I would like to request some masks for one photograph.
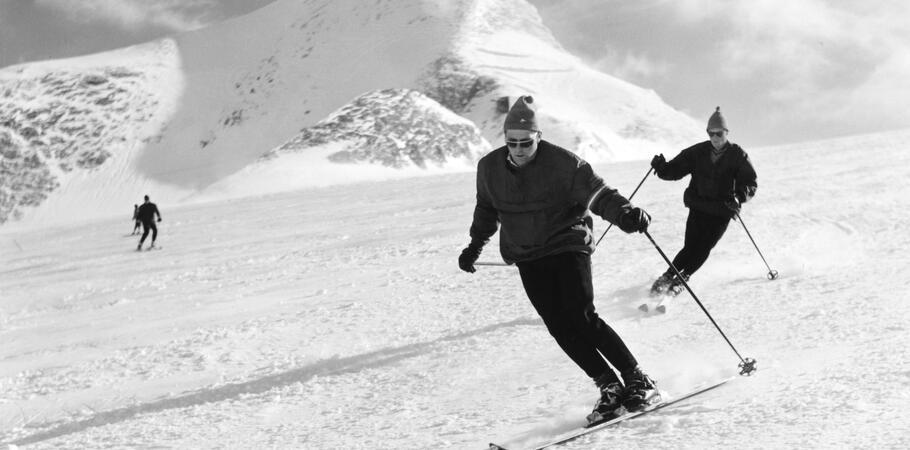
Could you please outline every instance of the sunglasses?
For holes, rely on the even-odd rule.
[[[723,137],[725,131],[723,130],[719,131],[707,131],[708,135],[712,137]]]
[[[534,139],[528,139],[526,140],[517,141],[513,141],[507,140],[506,142],[507,146],[511,147],[515,147],[528,148],[534,143]]]

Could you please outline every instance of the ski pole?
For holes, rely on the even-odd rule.
[[[756,360],[752,358],[743,358],[730,341],[693,291],[681,274],[673,264],[647,231],[642,231],[651,242],[663,258],[669,265],[687,290],[715,327],[740,360],[739,366],[741,375],[747,376],[752,374],[756,369]]]
[[[635,195],[639,189],[650,175],[653,170],[650,166],[648,171],[644,177],[628,198],[630,201]],[[598,246],[601,241],[605,236],[608,231],[612,228],[613,224],[611,223],[603,233],[601,237],[600,237],[594,247]]]
[[[736,216],[740,223],[743,227],[753,244],[764,263],[769,271],[767,275],[769,280],[774,280],[778,278],[778,271],[771,269],[757,245],[751,234],[745,224],[742,220],[740,215],[737,211]]]
[[[512,265],[504,262],[503,262],[475,262],[474,265],[479,266],[509,266]]]

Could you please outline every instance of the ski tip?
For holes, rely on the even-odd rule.
[[[507,450],[506,448],[498,445],[494,443],[489,443],[489,450]]]

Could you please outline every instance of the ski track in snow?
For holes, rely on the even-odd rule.
[[[534,442],[579,425],[597,397],[592,383],[558,350],[526,299],[514,267],[481,267],[474,276],[458,272],[455,260],[466,239],[473,206],[473,174],[456,174],[316,189],[175,208],[159,203],[165,220],[160,225],[161,252],[136,252],[130,218],[27,231],[0,232],[0,442],[28,448],[484,448],[489,440],[510,446]],[[759,192],[742,216],[779,280],[765,280],[766,269],[741,226],[735,221],[691,286],[742,355],[758,359],[759,372],[671,408],[568,443],[562,448],[901,448],[910,445],[910,414],[906,413],[910,373],[905,357],[910,309],[900,292],[910,277],[907,199],[910,161],[902,133],[749,151],[759,171]],[[637,311],[650,282],[665,266],[647,239],[612,229],[593,258],[598,311],[626,340],[644,367],[671,396],[736,372],[738,359],[687,293],[671,301],[666,315],[644,315]],[[633,200],[653,215],[652,236],[671,257],[681,244],[686,211],[680,204],[685,181],[670,183],[651,177]],[[646,162],[597,166],[597,172],[626,195],[637,184]],[[480,260],[498,261],[495,238]],[[606,225],[598,220],[597,237]]]

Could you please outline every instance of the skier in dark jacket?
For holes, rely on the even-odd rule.
[[[143,244],[151,229],[152,232],[152,236],[150,248],[154,248],[157,235],[157,228],[154,219],[156,214],[158,218],[157,221],[161,223],[161,215],[156,205],[150,202],[148,195],[144,195],[144,203],[139,208],[136,215],[138,219],[143,225],[143,232],[136,250],[141,250]]]
[[[135,235],[139,233],[139,230],[141,226],[141,222],[138,218],[138,212],[139,206],[138,204],[134,204],[134,210],[133,214],[132,219],[134,222],[134,228],[131,234],[131,235]]]
[[[754,197],[757,188],[756,173],[748,156],[742,148],[728,140],[728,130],[726,121],[718,107],[709,119],[707,129],[710,139],[687,148],[668,163],[662,154],[653,157],[651,164],[657,175],[663,180],[678,180],[688,175],[692,175],[684,195],[684,203],[689,210],[683,247],[672,262],[686,281],[704,264],[713,248],[722,237],[731,219],[739,213],[742,204]],[[683,285],[670,267],[652,285],[651,294],[658,295],[665,293],[676,295],[682,291]]]
[[[479,161],[476,184],[476,203],[470,233],[471,241],[461,254],[457,263],[463,271],[471,273],[484,245],[499,228],[501,255],[506,262],[516,264],[526,293],[550,333],[566,354],[592,379],[602,394],[588,420],[593,423],[612,417],[623,407],[628,410],[640,409],[659,398],[653,381],[639,369],[638,363],[621,338],[595,313],[590,256],[595,248],[590,210],[628,233],[646,231],[651,218],[646,212],[636,207],[594,173],[590,165],[573,153],[541,139],[530,95],[518,98],[506,116],[504,128],[506,145],[493,150]]]

